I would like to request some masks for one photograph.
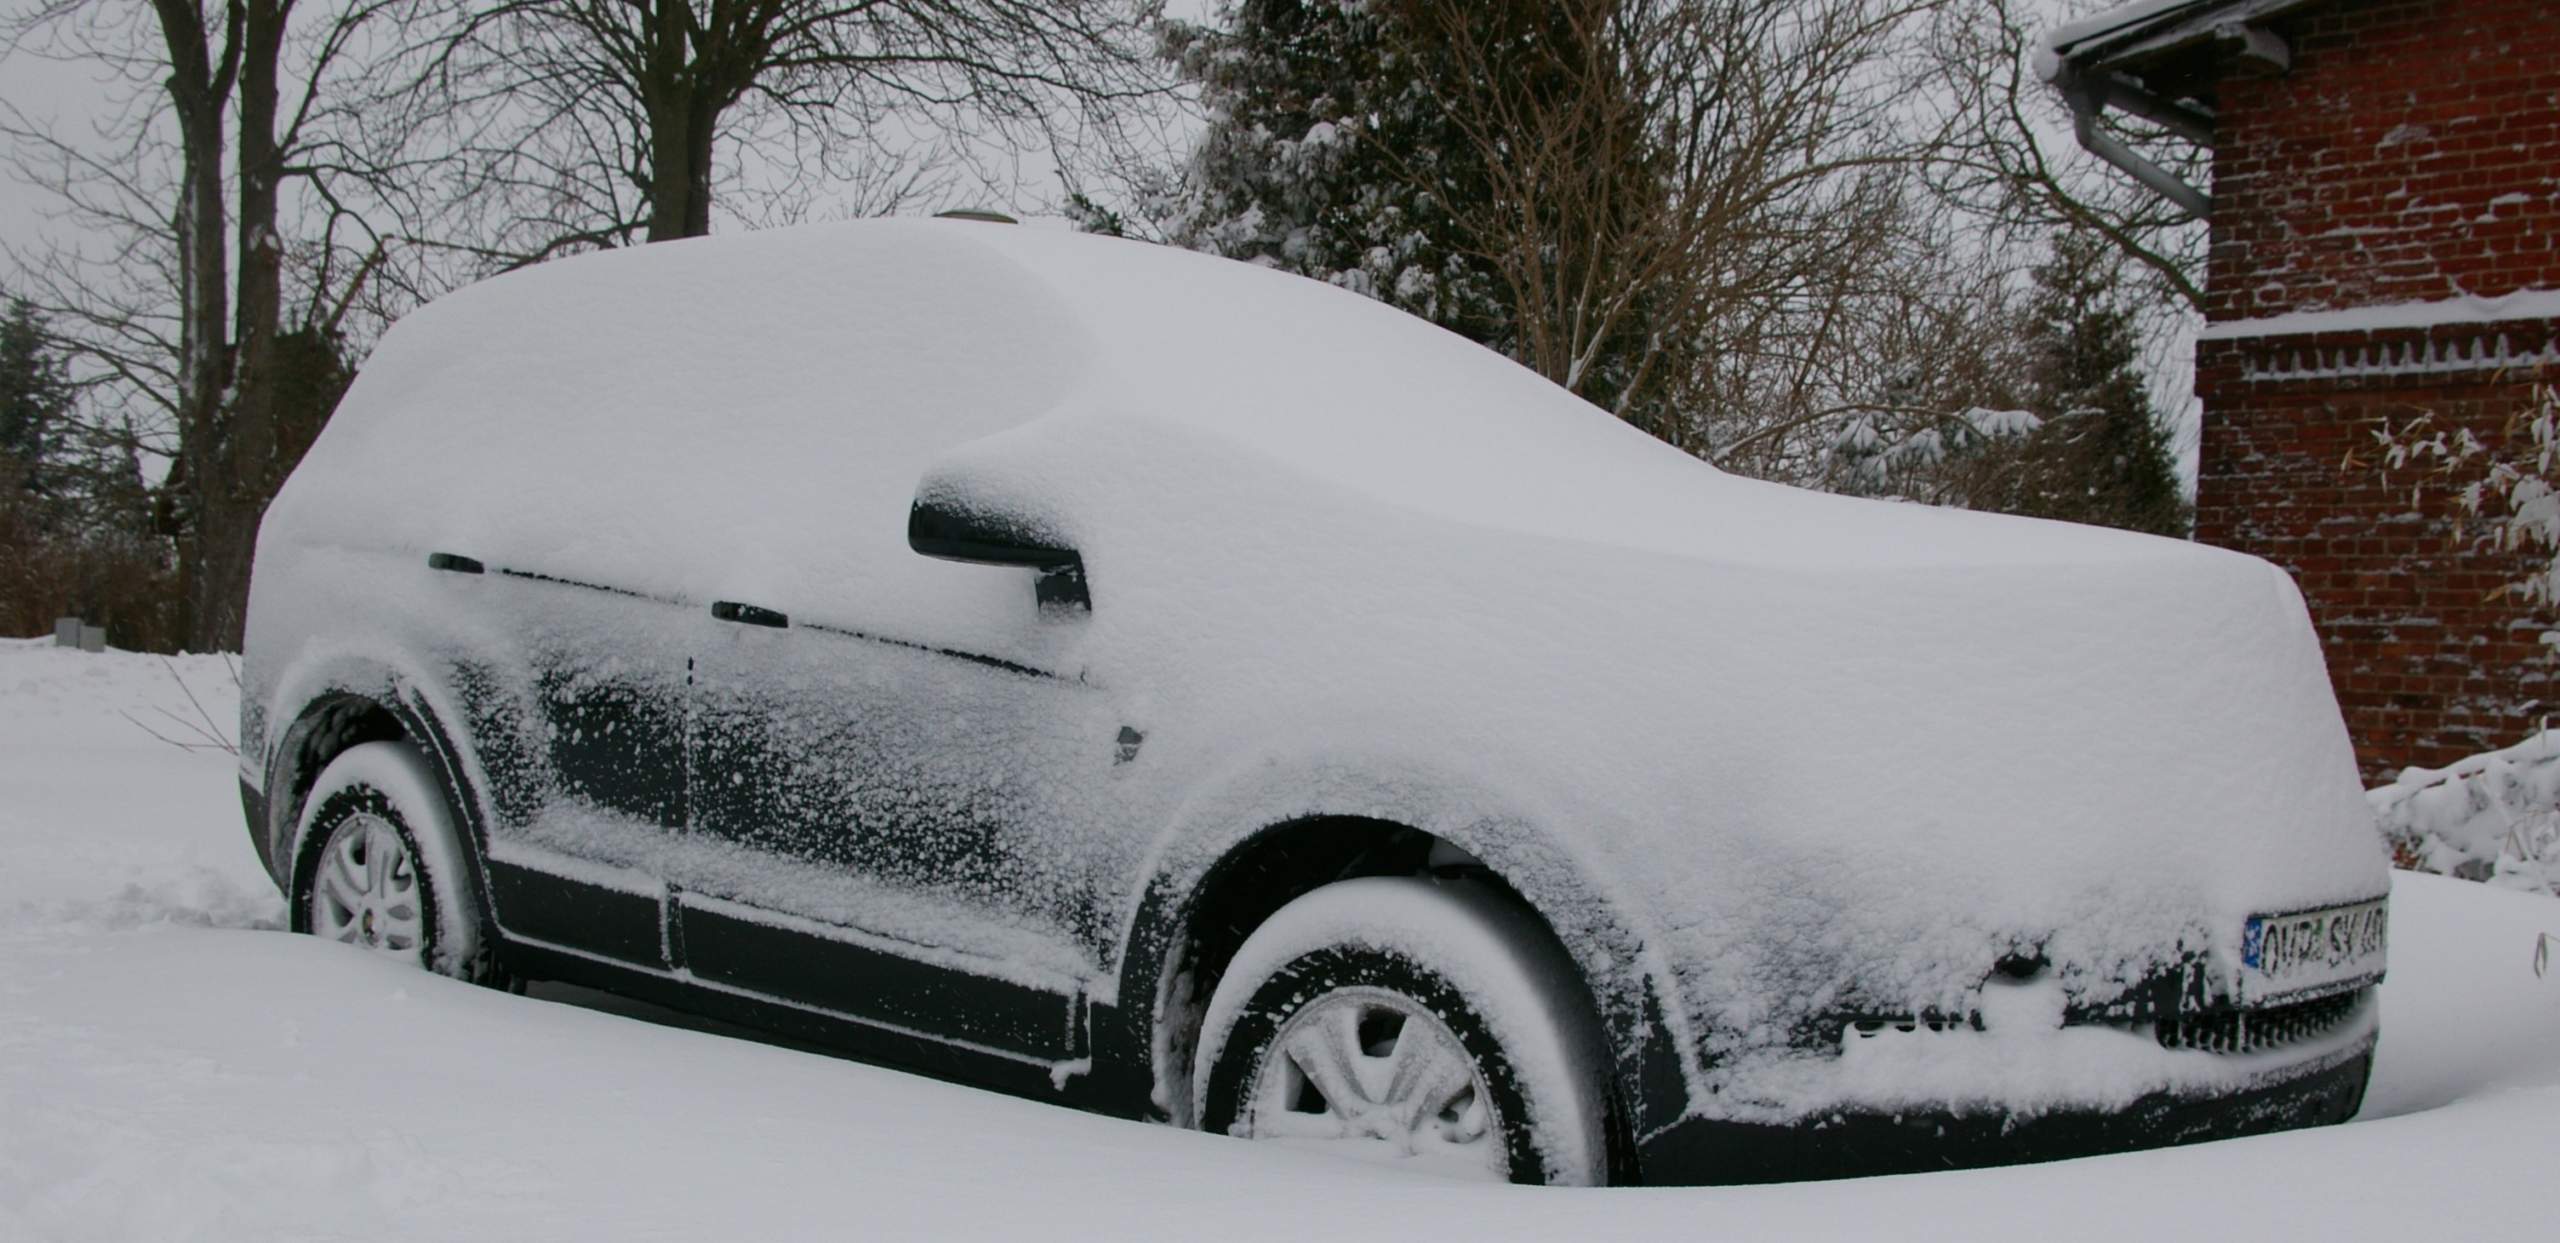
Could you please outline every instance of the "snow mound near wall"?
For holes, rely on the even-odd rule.
[[[2560,893],[2560,731],[2543,731],[2511,747],[2468,757],[2440,768],[2407,768],[2392,782],[2367,792],[2383,834],[2404,863],[2432,872],[2535,892]]]

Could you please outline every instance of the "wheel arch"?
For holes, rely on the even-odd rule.
[[[1683,1015],[1669,1001],[1672,983],[1634,913],[1608,897],[1608,890],[1549,837],[1516,820],[1488,819],[1423,827],[1425,818],[1368,812],[1304,813],[1266,822],[1156,868],[1142,893],[1126,940],[1115,1005],[1095,1030],[1096,1066],[1119,1070],[1119,1091],[1152,1107],[1117,1110],[1189,1125],[1191,1053],[1204,1009],[1223,969],[1254,928],[1288,902],[1336,879],[1456,869],[1495,885],[1555,939],[1576,966],[1610,1056],[1613,1178],[1637,1180],[1637,1143],[1686,1114],[1688,1096]]]
[[[384,662],[339,662],[303,683],[310,688],[283,702],[295,704],[292,721],[273,737],[265,766],[265,864],[287,896],[294,893],[307,850],[300,833],[304,807],[318,777],[331,761],[356,745],[375,741],[406,741],[422,754],[459,827],[458,844],[474,883],[468,886],[484,922],[489,919],[483,810],[460,739],[445,723],[452,717],[419,680]]]

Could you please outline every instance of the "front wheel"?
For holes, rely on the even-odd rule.
[[[1193,1071],[1204,1129],[1462,1176],[1530,1183],[1597,1185],[1607,1180],[1602,1048],[1573,965],[1543,927],[1482,884],[1414,878],[1363,878],[1334,883],[1291,902],[1251,935],[1219,983],[1206,1013]]]
[[[502,986],[508,983],[494,963],[455,818],[422,754],[404,742],[363,743],[340,754],[320,772],[306,800],[296,836],[300,846],[291,906],[295,930],[350,944],[413,966],[470,981]]]

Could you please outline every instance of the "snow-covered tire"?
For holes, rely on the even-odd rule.
[[[513,983],[495,963],[493,939],[487,936],[459,824],[423,754],[406,742],[376,741],[349,748],[323,768],[306,799],[297,826],[291,909],[293,930],[346,941],[450,977],[504,988]]]
[[[1277,1139],[1358,1156],[1532,1183],[1598,1186],[1608,1172],[1603,1047],[1574,966],[1542,926],[1494,890],[1473,882],[1380,876],[1336,882],[1287,904],[1251,935],[1221,978],[1205,1014],[1192,1072],[1201,1128],[1240,1137]],[[1455,1097],[1435,1103],[1451,1057],[1459,1049],[1474,1078]],[[1347,1088],[1325,1093],[1326,1077]]]

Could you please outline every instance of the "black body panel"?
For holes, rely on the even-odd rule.
[[[687,640],[708,623],[683,603],[556,575],[483,564],[461,553],[442,553],[441,569],[470,576],[455,584],[482,619],[504,631],[506,643],[445,654],[448,682],[457,690],[467,733],[486,779],[485,804],[472,808],[474,834],[486,857],[527,845],[629,874],[619,888],[577,881],[493,857],[485,859],[491,915],[505,932],[637,963],[664,965],[662,902],[645,891],[652,878],[634,864],[656,835],[681,832],[689,812]]]
[[[664,966],[661,902],[656,897],[618,891],[491,859],[484,866],[491,887],[490,902],[503,916],[503,927],[508,934],[572,946],[637,964]]]
[[[542,710],[548,723],[549,759],[561,793],[601,809],[670,828],[682,827],[687,819],[686,710],[679,683],[668,685],[621,679],[578,681],[556,670],[546,670],[539,680]]]
[[[813,867],[879,878],[901,888],[969,894],[1007,891],[1010,851],[1002,839],[1036,815],[1019,796],[935,765],[955,739],[941,732],[952,713],[915,693],[931,683],[942,658],[927,652],[883,647],[804,627],[786,634],[742,633],[707,656],[694,696],[697,723],[692,760],[700,788],[689,827],[696,834]],[[985,751],[1001,757],[1007,738],[987,738]]]
[[[1079,1044],[1073,996],[945,967],[846,940],[828,938],[684,904],[679,910],[688,968],[700,978],[967,1043],[1049,1059],[1073,1058]]]
[[[1849,1113],[1797,1127],[1689,1119],[1642,1143],[1642,1180],[1653,1185],[1738,1184],[1840,1178],[2045,1161],[2211,1141],[2347,1121],[2362,1105],[2374,1046],[2370,1038],[2350,1051],[2306,1067],[2295,1077],[2232,1094],[2206,1097],[2156,1092],[2119,1111],[2061,1111],[2025,1117],[2004,1113]]]
[[[1093,688],[1022,667],[871,638],[855,630],[796,621],[789,628],[722,627],[702,647],[691,692],[689,837],[708,847],[733,849],[753,865],[671,873],[667,879],[687,889],[826,924],[854,926],[890,941],[961,948],[943,935],[953,926],[1017,929],[1059,951],[1042,961],[1100,960],[1109,952],[1111,899],[1098,891],[1124,880],[1115,859],[1080,846],[1073,827],[1098,821],[1078,800],[1094,796],[1110,773],[1116,720]],[[845,879],[907,896],[895,905],[851,906],[830,886]],[[1042,782],[1030,774],[1089,773],[1092,784]],[[739,886],[738,876],[757,873],[761,890]]]
[[[565,982],[606,991],[672,1009],[759,1029],[840,1052],[858,1059],[963,1085],[1077,1107],[1089,1107],[1089,1080],[1082,1075],[1058,1076],[1048,1062],[1013,1057],[894,1030],[798,1006],[727,991],[652,971],[623,967],[586,956],[513,941],[501,951],[508,970],[523,977]]]
[[[1027,666],[824,626],[802,627],[776,608],[725,599],[706,607],[573,577],[470,562],[487,575],[473,595],[493,618],[505,618],[517,646],[489,663],[521,667],[517,677],[458,654],[451,665],[492,787],[478,835],[610,869],[620,883],[598,884],[540,866],[489,858],[487,895],[502,934],[558,961],[624,963],[656,972],[655,999],[676,1005],[687,988],[713,999],[753,993],[788,1016],[808,1007],[924,1037],[1047,1062],[1075,1059],[1085,1047],[1080,984],[1067,974],[1045,989],[994,962],[970,972],[968,955],[916,946],[897,924],[844,929],[874,909],[850,904],[833,878],[866,877],[951,909],[1013,922],[1027,912],[1067,944],[1091,900],[1043,860],[1029,865],[1045,883],[1025,883],[1024,850],[1054,818],[999,782],[937,777],[923,759],[958,736],[1003,756],[1029,744],[998,726],[1017,709],[1087,705],[1085,687]],[[955,669],[979,705],[977,721],[921,692]],[[431,568],[464,573],[460,553]]]

